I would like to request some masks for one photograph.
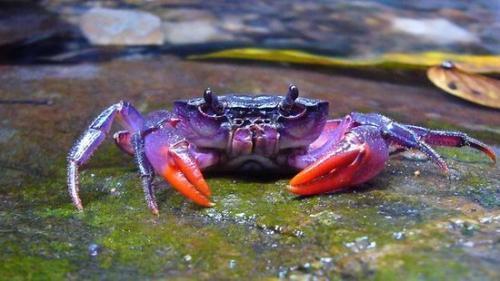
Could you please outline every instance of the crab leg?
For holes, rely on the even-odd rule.
[[[383,131],[385,138],[398,146],[411,149],[416,149],[428,156],[443,172],[447,173],[449,170],[448,166],[441,156],[425,142],[420,139],[421,138],[406,126],[395,122],[390,125],[386,131]]]
[[[135,158],[138,166],[146,202],[149,208],[154,215],[158,215],[159,213],[157,205],[153,187],[152,182],[154,178],[154,172],[152,167],[147,158],[145,152],[144,143],[144,139],[139,133],[135,133],[132,137],[131,142],[135,152]]]
[[[492,149],[485,144],[478,140],[468,136],[467,134],[460,132],[448,131],[432,130],[421,127],[410,125],[406,125],[406,127],[413,131],[417,135],[421,138],[427,143],[433,145],[447,146],[454,147],[458,147],[469,146],[473,148],[481,151],[487,155],[495,164],[496,162],[496,155]]]
[[[107,108],[96,118],[73,146],[68,155],[67,179],[68,183],[68,189],[73,202],[77,209],[82,210],[84,209],[79,196],[79,187],[78,168],[89,160],[91,156],[102,142],[109,131],[116,115],[118,114],[120,123],[130,131],[134,132],[140,130],[143,124],[143,119],[142,117],[133,106],[126,102],[119,102]]]

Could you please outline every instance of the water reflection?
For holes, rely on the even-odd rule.
[[[1,61],[63,61],[97,59],[106,59],[119,53],[130,52],[131,46],[145,45],[149,48],[134,48],[131,52],[148,53],[174,53],[182,55],[212,51],[232,47],[255,46],[269,48],[290,48],[337,56],[368,57],[389,52],[417,52],[429,50],[474,53],[500,53],[500,5],[495,1],[477,1],[470,3],[463,1],[432,1],[404,2],[387,0],[373,1],[319,1],[315,2],[293,1],[257,1],[237,3],[230,1],[191,1],[187,2],[171,1],[65,1],[47,0],[34,5],[28,2],[21,4],[14,2],[0,4],[0,39]]]

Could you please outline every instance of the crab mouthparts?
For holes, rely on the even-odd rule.
[[[230,157],[234,157],[253,154],[269,157],[277,154],[279,147],[279,134],[276,128],[264,122],[256,124],[254,120],[249,126],[239,127],[231,131],[229,141],[227,147],[227,153]],[[248,120],[243,120],[242,125],[244,125]]]

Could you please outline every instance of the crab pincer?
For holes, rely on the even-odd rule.
[[[179,192],[199,205],[206,207],[210,207],[216,205],[209,200],[211,192],[196,162],[189,154],[186,143],[182,142],[163,150],[162,153],[167,160],[160,170],[160,174]]]
[[[356,128],[349,128],[345,135],[337,142],[327,142],[322,148],[311,151],[309,155],[318,155],[314,162],[308,165],[293,178],[290,182],[289,190],[298,195],[312,195],[329,192],[339,191],[365,181],[379,173],[384,168],[384,163],[388,158],[388,153],[385,144],[381,138],[374,137],[375,129],[371,127],[358,127]],[[326,149],[326,152],[321,151]]]
[[[309,166],[297,174],[290,182],[290,186],[289,190],[296,194],[303,195],[310,195],[334,191],[343,187],[351,182],[354,174],[363,160],[364,154],[365,156],[366,147],[362,145],[347,151],[339,152],[336,151],[330,154],[325,155]]]

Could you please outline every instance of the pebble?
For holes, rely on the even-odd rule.
[[[160,18],[155,15],[142,11],[134,10],[99,8],[93,8],[85,13],[80,20],[80,27],[85,37],[94,45],[163,45],[164,37]]]
[[[190,44],[203,43],[212,41],[216,41],[224,38],[224,34],[221,34],[218,30],[213,21],[203,20],[193,20],[195,21],[172,22],[165,22],[163,25],[164,34],[166,43],[177,45],[178,44]]]
[[[331,264],[333,262],[333,258],[329,257],[321,257],[320,260],[321,263],[326,264]]]
[[[393,235],[392,235],[395,240],[404,240],[406,238],[406,234],[403,232],[394,232]]]
[[[472,248],[472,246],[473,248],[475,244],[473,243],[475,242],[470,241],[467,241],[463,243],[463,246]]]
[[[376,242],[373,241],[369,241],[369,239],[366,235],[362,237],[356,238],[354,242],[348,242],[344,244],[345,246],[351,250],[356,253],[369,249],[372,249],[376,247]]]
[[[484,217],[479,219],[479,222],[485,224],[489,224],[493,222],[493,217],[489,216],[491,217]]]
[[[90,243],[88,247],[88,252],[91,257],[96,257],[101,251],[101,246],[97,244],[93,243]]]

